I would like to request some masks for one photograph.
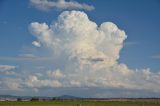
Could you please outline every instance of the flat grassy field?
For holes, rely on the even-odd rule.
[[[18,101],[20,102],[12,101],[1,101],[0,104],[0,106],[77,106],[77,104],[81,104],[81,106],[160,106],[160,101],[127,101],[129,102],[125,101],[25,101],[27,102],[23,101]]]

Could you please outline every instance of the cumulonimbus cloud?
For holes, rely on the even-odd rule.
[[[73,1],[58,0],[53,1],[47,0],[30,0],[30,3],[37,8],[41,10],[45,10],[44,11],[52,9],[58,9],[62,10],[69,9],[77,9],[88,10],[89,11],[94,10],[94,7],[90,5],[84,4],[85,3],[81,4],[77,2],[72,0]]]
[[[98,26],[95,22],[91,21],[85,13],[80,11],[64,11],[59,15],[58,20],[49,26],[45,23],[41,23],[35,22],[31,23],[29,28],[31,32],[44,47],[53,52],[53,60],[58,58],[60,61],[63,57],[66,59],[64,64],[65,64],[63,68],[59,66],[58,70],[49,71],[50,74],[48,78],[53,81],[57,81],[60,88],[61,87],[90,87],[111,88],[122,89],[122,88],[126,89],[145,90],[156,91],[160,92],[160,75],[156,73],[151,72],[150,69],[146,69],[136,70],[129,69],[127,65],[123,63],[118,63],[119,55],[121,50],[123,46],[124,41],[127,37],[124,31],[119,29],[114,23],[110,22],[105,22]],[[62,76],[57,78],[55,75]],[[39,82],[38,78],[34,79]],[[30,84],[33,86],[35,84]]]

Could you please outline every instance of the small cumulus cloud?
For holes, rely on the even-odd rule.
[[[41,44],[39,42],[35,41],[33,41],[32,44],[36,47],[41,47]]]
[[[58,0],[53,1],[47,0],[30,0],[31,5],[37,8],[38,9],[45,11],[52,9],[57,9],[61,10],[70,9],[76,9],[87,10],[89,11],[94,10],[94,7],[90,5],[84,4],[86,3],[81,4],[77,2],[72,0],[73,1]]]
[[[51,87],[52,88],[61,87],[62,86],[60,82],[57,80],[44,79],[40,79],[36,76],[29,76],[29,77],[27,80],[26,78],[25,85],[30,88],[35,88],[33,89],[38,88],[46,88]]]
[[[51,71],[51,70],[47,72],[48,76],[51,78],[62,78],[66,76],[58,69],[54,71]]]

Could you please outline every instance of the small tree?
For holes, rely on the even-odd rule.
[[[53,97],[52,100],[58,100],[58,98],[57,97]]]
[[[39,98],[34,97],[32,98],[31,99],[30,101],[39,101]]]
[[[17,101],[22,101],[22,99],[21,98],[17,98]]]

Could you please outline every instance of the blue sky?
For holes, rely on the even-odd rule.
[[[60,8],[54,7],[49,10],[43,10],[36,7],[35,3],[28,0],[17,0],[13,1],[9,0],[1,0],[0,3],[0,64],[2,68],[0,68],[2,74],[0,76],[0,81],[3,83],[4,78],[13,78],[26,81],[30,75],[43,74],[43,77],[40,75],[40,78],[44,79],[48,79],[48,75],[44,76],[48,70],[56,70],[58,69],[63,70],[64,66],[66,65],[65,60],[65,55],[63,59],[52,60],[50,57],[52,57],[52,53],[44,44],[43,46],[43,40],[37,38],[36,33],[31,33],[30,28],[31,23],[36,22],[41,23],[45,22],[48,26],[49,25],[57,21],[57,17],[65,10],[77,10],[84,11],[87,15],[91,21],[95,22],[99,26],[104,22],[113,22],[120,29],[125,31],[127,38],[123,43],[124,44],[122,49],[119,53],[120,58],[116,60],[119,63],[125,63],[129,69],[134,70],[141,70],[149,68],[151,73],[155,75],[158,80],[160,76],[158,73],[160,70],[160,47],[159,49],[160,41],[160,20],[160,1],[156,0],[120,0],[122,1],[112,0],[99,1],[97,0],[92,1],[80,0],[75,1],[80,4],[83,3],[87,4],[88,6],[92,6],[95,8],[92,10],[88,10],[84,8],[80,9],[76,7]],[[41,87],[33,87],[35,90],[31,91],[29,87],[24,84],[18,86],[22,87],[21,86],[25,85],[26,89],[25,93],[15,90],[17,87],[14,90],[10,89],[6,83],[1,85],[0,94],[3,94],[5,90],[5,92],[9,92],[16,95],[26,95],[28,92],[34,92],[35,95],[44,95],[43,89],[50,89],[50,92],[53,92],[48,86],[40,88]],[[65,91],[63,87],[54,94],[59,95],[69,93],[80,96],[100,96],[98,94],[92,95],[92,92],[87,95],[83,95],[74,93],[75,89],[71,88],[73,90]],[[5,65],[12,66],[11,71],[15,72],[16,75],[8,75],[3,71],[10,71],[3,68]],[[144,96],[152,94],[153,97],[157,93],[150,91],[145,91],[144,94],[137,96]],[[36,47],[31,43],[38,40],[41,43],[42,47]],[[90,88],[99,93],[100,89],[110,89],[110,87],[104,87],[97,88]],[[121,94],[117,95],[113,94],[109,94],[114,97],[119,96],[127,96],[129,95]],[[86,86],[77,88],[82,92]],[[120,90],[117,88],[113,88],[117,91]],[[136,90],[130,93],[136,92],[137,88]],[[21,75],[17,75],[18,72]],[[53,97],[54,95],[48,95]],[[123,87],[127,90],[128,88]],[[157,91],[160,93],[160,90]],[[38,58],[43,57],[45,58]],[[64,93],[58,93],[63,92]]]

